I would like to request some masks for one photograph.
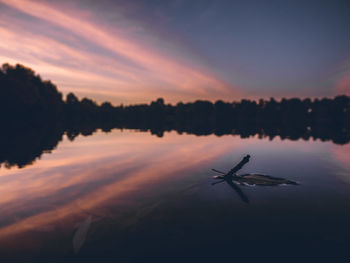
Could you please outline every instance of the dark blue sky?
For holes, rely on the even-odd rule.
[[[350,1],[251,1],[170,1],[154,1],[139,12],[139,16],[146,14],[145,20],[150,24],[164,17],[168,18],[167,22],[158,26],[164,30],[168,29],[178,33],[204,57],[209,65],[228,81],[252,91],[261,90],[263,94],[268,91],[282,93],[291,90],[297,93],[307,88],[316,90],[308,93],[327,94],[332,83],[331,77],[342,62],[350,58]]]
[[[340,93],[350,93],[350,1],[225,1],[186,1],[182,0],[166,1],[147,0],[125,1],[36,1],[40,6],[33,6],[30,1],[20,0],[14,4],[7,0],[0,0],[0,29],[5,27],[18,36],[23,33],[19,28],[25,26],[33,36],[48,38],[77,50],[84,51],[96,61],[100,58],[113,60],[112,68],[127,67],[126,71],[140,77],[138,81],[127,81],[123,70],[118,74],[107,69],[105,60],[102,68],[95,64],[94,74],[116,80],[112,88],[107,87],[108,81],[96,89],[88,88],[91,93],[96,93],[97,98],[115,94],[115,101],[137,101],[154,96],[158,93],[169,100],[204,98],[208,99],[246,97],[333,96]],[[55,78],[64,89],[75,89],[83,95],[84,91],[72,76],[67,76],[66,80],[56,76],[50,71],[47,76]],[[62,52],[57,54],[66,58],[49,64],[67,69],[73,67]],[[105,34],[91,40],[88,36],[92,25]],[[76,68],[84,72],[91,72],[94,67],[89,68],[85,62],[78,63],[75,59]],[[56,21],[39,14],[40,8],[49,8]],[[121,50],[118,40],[126,40],[133,47],[130,51]],[[13,57],[4,44],[0,47],[4,58],[21,59]],[[84,25],[80,29],[77,21],[71,21],[57,12],[81,21]],[[27,54],[27,61],[35,66],[34,57],[29,59]],[[34,54],[31,49],[26,53]],[[48,58],[42,58],[47,64]],[[146,85],[138,87],[142,82]],[[39,24],[42,30],[38,32]],[[60,34],[63,30],[65,37]]]

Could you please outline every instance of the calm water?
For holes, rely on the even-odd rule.
[[[87,137],[79,136],[72,142],[65,137],[51,153],[44,153],[40,159],[22,168],[0,168],[0,262],[12,260],[21,261],[85,261],[115,262],[182,261],[201,262],[221,259],[254,258],[303,258],[321,256],[335,257],[348,249],[350,242],[350,145],[336,145],[331,142],[297,140],[261,139],[254,137],[242,139],[238,136],[211,136],[180,135],[175,132],[166,133],[162,138],[144,132],[115,130],[108,134],[99,132]],[[249,201],[244,203],[240,195],[225,182],[214,185],[212,168],[227,171],[240,161],[246,153],[252,156],[250,161],[239,173],[261,173],[296,181],[300,185],[276,186],[238,186]]]

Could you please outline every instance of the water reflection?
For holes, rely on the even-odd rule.
[[[0,169],[0,258],[22,255],[44,255],[44,261],[53,256],[62,260],[61,256],[94,258],[105,254],[112,255],[121,261],[126,261],[130,255],[139,259],[160,250],[172,254],[177,248],[192,249],[191,244],[200,244],[206,249],[212,247],[219,240],[231,247],[252,239],[262,241],[268,231],[272,239],[294,240],[301,237],[311,239],[318,235],[324,238],[335,237],[339,240],[346,241],[345,221],[349,219],[349,187],[339,181],[335,175],[339,168],[332,151],[334,144],[330,143],[282,140],[278,139],[271,141],[254,137],[242,139],[237,136],[209,136],[179,135],[175,132],[166,133],[162,138],[150,134],[128,130],[120,131],[116,130],[110,133],[97,132],[92,136],[77,136],[72,143],[67,136],[63,135],[61,142],[51,154],[43,154],[40,161],[22,168],[16,167]],[[254,160],[241,167],[241,173],[267,174],[276,175],[301,183],[301,187],[282,187],[272,188],[248,187],[243,190],[234,182],[228,187],[212,187],[210,168],[215,167],[225,170],[231,170],[233,160],[238,160],[247,152],[254,153]],[[274,224],[277,229],[282,223],[303,222],[302,230],[296,231],[301,223],[279,233],[255,227],[254,219],[268,227]],[[320,228],[313,223],[317,214],[319,224],[333,226],[320,232]],[[230,230],[232,224],[246,226],[245,231],[237,229]],[[241,200],[232,199],[232,187],[237,192]],[[332,219],[323,216],[332,210]],[[250,205],[246,206],[242,201],[247,202],[249,195]],[[350,172],[345,166],[343,173]],[[132,253],[137,248],[138,254]]]
[[[93,139],[80,137],[72,145],[66,139],[58,148],[54,155],[45,155],[36,165],[23,169],[16,168],[8,170],[2,169],[0,191],[1,198],[0,202],[2,214],[1,220],[0,239],[23,232],[41,229],[45,226],[76,217],[80,218],[88,210],[98,208],[94,213],[99,214],[103,204],[111,199],[116,199],[114,205],[122,204],[129,195],[134,195],[138,192],[149,191],[155,183],[159,184],[159,179],[168,180],[175,176],[181,178],[212,158],[227,151],[229,146],[222,145],[203,137],[200,141],[190,143],[187,137],[177,136],[173,133],[166,138],[161,139],[149,136],[145,138],[143,133],[124,132],[104,136],[100,134],[94,135]],[[210,148],[210,153],[200,156],[193,161],[191,157]],[[232,142],[231,147],[236,143]]]
[[[1,127],[0,132],[0,167],[2,165],[8,168],[15,166],[22,167],[33,163],[35,159],[39,158],[43,153],[47,153],[52,151],[62,139],[65,130],[56,123],[49,123],[38,125],[34,123],[30,125],[23,124],[23,126],[19,125]]]
[[[89,136],[100,130],[100,129],[94,126],[61,127],[60,124],[54,122],[50,123],[49,122],[44,125],[26,124],[18,126],[18,124],[4,127],[0,131],[0,165],[10,168],[15,166],[20,167],[24,167],[33,163],[36,159],[40,159],[43,153],[47,153],[55,149],[65,134],[72,142],[78,135]],[[308,127],[304,126],[278,127],[269,126],[263,127],[250,126],[244,125],[240,127],[222,126],[210,127],[212,126],[202,127],[183,126],[180,125],[172,128],[161,127],[161,126],[143,130],[159,137],[163,136],[165,132],[175,131],[179,134],[193,134],[197,136],[207,136],[212,134],[217,136],[230,135],[237,135],[241,138],[259,137],[260,139],[267,138],[271,140],[275,138],[279,138],[283,140],[297,140],[302,139],[307,141],[312,140],[331,141],[336,144],[341,145],[347,144],[350,140],[350,134],[349,130],[343,127],[331,126],[318,126]],[[100,128],[102,131],[108,133],[112,131],[112,127],[122,130],[126,127],[108,126]],[[131,126],[125,128],[134,128]]]

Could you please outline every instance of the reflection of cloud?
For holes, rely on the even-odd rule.
[[[343,165],[345,168],[350,170],[350,144],[344,145],[336,145],[332,144],[331,150],[332,150],[333,155],[339,163]]]
[[[141,133],[130,131],[116,131],[106,135],[100,132],[88,137],[78,136],[72,144],[66,137],[52,154],[44,154],[41,160],[23,169],[0,169],[0,244],[6,243],[8,247],[18,243],[19,238],[24,244],[25,237],[30,235],[30,244],[34,246],[35,240],[33,232],[54,231],[58,228],[71,237],[76,228],[76,223],[81,222],[91,215],[95,221],[94,215],[101,217],[110,216],[120,224],[130,224],[130,216],[134,220],[154,207],[154,204],[164,200],[164,192],[170,195],[174,192],[193,185],[193,180],[198,182],[194,175],[213,167],[225,170],[224,168],[210,165],[221,157],[234,154],[238,158],[231,161],[239,161],[238,154],[247,153],[263,156],[270,155],[269,149],[275,154],[279,154],[287,150],[296,153],[305,151],[313,155],[323,150],[328,144],[317,142],[312,142],[312,146],[302,141],[261,140],[254,138],[243,140],[234,136],[217,137],[213,135],[197,137],[193,135],[179,135],[174,132],[167,133],[161,138],[145,133]],[[82,244],[88,231],[89,219],[79,235],[76,247]],[[129,210],[138,211],[139,215],[128,215]],[[41,234],[37,241],[43,242],[46,237]],[[57,232],[46,235],[58,235],[62,234]],[[211,173],[203,174],[203,178]],[[145,207],[143,202],[147,203]]]
[[[237,140],[233,140],[228,144],[219,144],[219,138],[212,136],[204,137],[180,136],[175,133],[171,133],[160,139],[154,136],[129,132],[123,133],[118,132],[105,136],[101,133],[91,137],[79,138],[72,144],[66,141],[61,144],[53,155],[47,155],[39,162],[25,169],[2,170],[6,173],[0,176],[1,184],[0,194],[2,218],[11,218],[18,213],[28,215],[0,228],[0,239],[33,230],[42,228],[58,221],[67,220],[72,225],[71,219],[86,211],[108,204],[109,200],[113,200],[113,206],[122,205],[129,195],[135,196],[142,195],[143,190],[147,192],[156,190],[160,183],[175,178],[181,178],[214,158],[224,154],[237,144]]]
[[[209,98],[222,98],[228,95],[237,94],[237,90],[233,92],[228,85],[217,78],[210,71],[201,69],[196,60],[186,64],[184,59],[179,58],[169,53],[158,51],[156,38],[151,45],[140,37],[128,35],[128,29],[124,30],[120,27],[116,30],[107,29],[92,20],[91,15],[82,14],[76,10],[64,10],[59,7],[46,3],[31,2],[26,0],[0,0],[0,2],[22,13],[14,18],[3,14],[4,19],[0,17],[0,32],[2,36],[0,47],[2,51],[2,59],[14,59],[27,64],[41,73],[41,69],[56,82],[66,89],[76,86],[80,82],[92,93],[115,92],[115,96],[125,101],[127,96],[135,100],[148,100],[157,96],[165,96],[167,100],[175,101],[180,99]],[[23,14],[30,15],[33,26],[29,26],[30,31],[20,28],[28,19]],[[58,29],[63,30],[67,36],[55,34],[60,37],[52,37]],[[44,31],[36,32],[36,26],[43,23],[44,20],[46,27],[40,27]],[[56,74],[58,67],[62,74]]]
[[[349,183],[350,183],[350,144],[342,145],[338,145],[332,144],[330,148],[332,155],[332,156],[336,161],[336,162],[341,168],[334,171],[334,175],[338,177],[342,182]]]

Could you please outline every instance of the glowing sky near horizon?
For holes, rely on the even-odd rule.
[[[294,1],[184,1],[180,0],[166,1],[140,1],[104,0],[96,2],[91,0],[59,1],[0,0],[0,63],[20,63],[32,68],[44,78],[52,80],[64,94],[74,92],[80,97],[89,97],[99,101],[109,100],[116,104],[143,103],[162,96],[167,102],[190,101],[197,99],[221,99],[230,101],[244,98],[307,96],[316,97],[350,93],[350,3],[346,1],[307,1],[307,3]]]

